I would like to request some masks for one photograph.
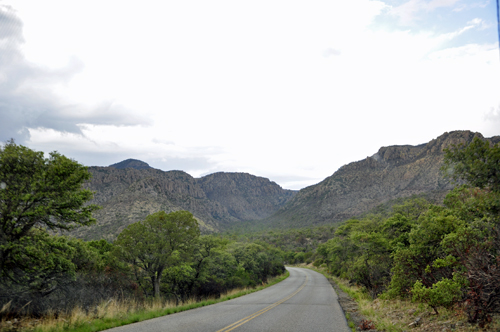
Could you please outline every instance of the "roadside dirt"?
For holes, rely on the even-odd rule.
[[[361,327],[363,323],[368,321],[360,312],[358,305],[352,298],[335,284],[332,279],[327,278],[337,294],[339,303],[342,308],[347,319],[354,323],[357,331],[370,331],[374,332],[378,330],[375,329],[362,329]]]

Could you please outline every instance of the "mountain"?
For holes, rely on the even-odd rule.
[[[481,134],[468,131],[454,131],[440,136],[427,143],[415,146],[401,145],[382,147],[372,157],[346,165],[319,183],[303,189],[298,192],[284,189],[270,180],[245,173],[215,173],[197,179],[182,171],[164,171],[152,168],[148,164],[138,160],[129,159],[107,167],[89,167],[94,178],[85,186],[95,192],[93,203],[101,205],[102,209],[93,213],[98,224],[88,227],[82,227],[73,231],[73,235],[86,239],[106,238],[112,240],[129,224],[144,219],[147,215],[162,210],[168,211],[188,210],[197,218],[203,232],[218,232],[232,227],[255,228],[276,228],[305,227],[339,222],[374,211],[382,206],[386,208],[394,203],[413,196],[423,196],[435,203],[440,203],[453,185],[440,171],[443,161],[443,150],[453,144],[468,143],[475,137],[484,138]],[[500,135],[487,139],[493,143],[500,143]]]
[[[295,195],[296,191],[284,190],[281,187],[265,178],[259,177],[244,173],[227,173],[221,172],[205,176],[197,181],[200,187],[210,201],[218,203],[225,207],[229,214],[237,220],[250,221],[264,218],[276,212],[277,208],[282,206]]]
[[[168,212],[179,210],[189,210],[197,219],[203,232],[214,232],[222,230],[230,225],[259,218],[265,218],[276,211],[295,195],[295,191],[285,190],[270,180],[244,173],[216,173],[197,179],[182,171],[164,171],[152,168],[144,162],[130,159],[107,167],[88,167],[93,176],[85,187],[95,192],[93,202],[103,207],[92,215],[98,220],[95,225],[79,228],[72,231],[72,235],[86,240],[104,238],[112,240],[128,225],[143,219],[148,215],[161,210]]]
[[[343,221],[368,212],[383,204],[402,198],[406,198],[414,196],[423,196],[436,203],[440,203],[448,191],[453,188],[453,184],[441,173],[440,168],[443,163],[443,150],[453,144],[468,143],[475,137],[484,138],[481,134],[468,131],[454,131],[440,136],[427,143],[416,146],[407,145],[383,147],[375,154],[363,160],[351,163],[342,167],[331,176],[316,184],[303,189],[274,214],[258,223],[270,227],[302,227]],[[494,143],[500,142],[500,135],[487,139]]]
[[[128,159],[123,161],[109,166],[110,167],[118,169],[122,169],[131,168],[139,170],[146,169],[150,169],[151,167],[146,163],[142,161],[135,159]]]

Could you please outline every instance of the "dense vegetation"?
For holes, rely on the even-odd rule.
[[[152,297],[170,299],[181,302],[191,298],[203,298],[215,296],[233,288],[253,286],[265,282],[269,276],[279,275],[284,272],[282,251],[264,243],[242,243],[216,236],[200,236],[198,224],[192,214],[186,211],[179,211],[168,214],[161,211],[127,227],[113,244],[104,240],[86,242],[61,235],[61,231],[95,222],[91,215],[98,207],[87,203],[92,197],[92,193],[81,186],[91,175],[85,167],[55,152],[45,159],[43,152],[36,152],[10,141],[0,149],[0,309],[0,317],[26,315],[40,316],[80,306],[88,310],[102,300],[130,298],[140,302]]]
[[[222,235],[226,238],[234,240],[239,242],[252,243],[252,242],[270,245],[279,249],[283,252],[284,263],[289,264],[312,263],[315,259],[317,255],[316,250],[319,245],[334,237],[336,227],[332,225],[328,226],[324,225],[309,228],[305,228],[278,230],[274,229],[270,230],[255,232],[243,232],[240,230],[237,232],[229,232]]]
[[[500,313],[500,147],[476,138],[469,146],[453,146],[445,152],[445,164],[443,169],[461,184],[447,195],[443,206],[433,205],[422,199],[415,199],[393,207],[393,213],[388,217],[374,215],[347,221],[335,231],[334,237],[318,247],[316,265],[325,264],[331,273],[350,280],[365,287],[373,297],[381,296],[387,298],[409,298],[427,303],[437,314],[440,307],[461,306],[467,314],[470,322],[477,322],[482,326],[490,322],[492,313]]]

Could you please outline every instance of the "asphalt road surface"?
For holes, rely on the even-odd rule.
[[[212,305],[112,329],[107,331],[120,332],[167,332],[171,331],[202,332],[208,331],[219,332],[269,331],[278,332],[282,331],[291,332],[297,332],[312,331],[316,332],[327,331],[350,332],[342,310],[338,302],[336,293],[324,276],[311,270],[289,267],[290,276],[282,282],[257,292],[231,300]]]

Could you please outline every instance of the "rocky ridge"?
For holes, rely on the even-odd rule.
[[[363,160],[344,165],[331,176],[317,184],[303,189],[298,192],[284,189],[267,179],[244,173],[215,173],[196,179],[182,171],[163,171],[149,167],[146,163],[134,160],[129,160],[107,167],[90,167],[93,178],[86,186],[95,192],[93,203],[103,206],[94,215],[98,221],[95,226],[76,229],[73,234],[86,239],[105,238],[112,239],[125,227],[131,223],[144,219],[147,215],[159,211],[188,210],[194,214],[204,232],[217,232],[236,225],[253,225],[258,228],[277,227],[306,227],[339,222],[368,213],[385,204],[390,206],[394,201],[415,196],[423,196],[435,203],[440,203],[446,194],[454,185],[440,170],[443,163],[444,149],[452,145],[470,143],[475,137],[484,138],[481,134],[468,131],[454,131],[440,136],[427,143],[415,146],[405,145],[382,147],[373,155]],[[487,139],[493,143],[500,143],[500,135]]]
[[[302,227],[343,221],[370,211],[380,205],[395,199],[416,196],[424,196],[434,202],[439,203],[454,185],[440,170],[443,163],[444,149],[454,144],[468,143],[472,141],[474,137],[484,138],[481,134],[468,131],[454,131],[440,136],[425,144],[414,146],[409,145],[382,147],[377,153],[363,160],[351,163],[342,167],[331,176],[317,184],[300,190],[298,194],[273,215],[265,219],[263,223],[273,227]],[[487,139],[496,144],[500,140],[500,136]]]
[[[104,238],[112,240],[128,225],[143,219],[148,215],[161,210],[168,212],[180,210],[189,210],[197,219],[203,232],[215,232],[224,229],[227,225],[269,216],[287,202],[297,192],[285,189],[267,179],[244,173],[216,173],[197,179],[182,171],[164,171],[148,167],[144,168],[143,162],[126,163],[122,161],[122,167],[88,167],[93,176],[85,187],[95,192],[92,203],[100,205],[102,209],[93,213],[98,222],[93,226],[79,228],[72,231],[72,235],[86,240]]]
[[[150,169],[151,167],[146,163],[142,161],[135,159],[128,159],[121,162],[110,165],[109,167],[120,169],[132,168],[141,170],[142,169]]]

